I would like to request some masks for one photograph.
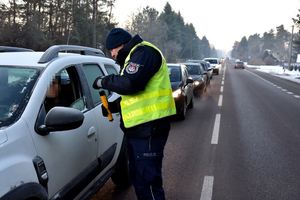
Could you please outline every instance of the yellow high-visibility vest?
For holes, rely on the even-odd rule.
[[[165,117],[176,114],[176,109],[174,99],[172,95],[171,82],[170,84],[169,74],[165,59],[159,49],[149,42],[144,41],[134,46],[125,60],[124,66],[121,72],[122,76],[130,58],[132,53],[138,46],[143,45],[149,46],[157,50],[161,54],[162,58],[162,63],[158,71],[149,81],[146,86],[144,90],[134,94],[130,95],[122,95],[121,106],[121,110],[125,128],[128,128],[147,122],[151,121]],[[143,65],[138,67],[144,67]]]

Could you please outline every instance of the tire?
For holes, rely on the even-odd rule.
[[[178,116],[179,120],[185,120],[187,108],[187,104],[185,99],[184,102],[183,108],[181,112],[181,114],[180,112]]]
[[[194,106],[193,98],[191,98],[191,100],[188,106],[189,109],[192,109]]]
[[[117,161],[114,171],[111,177],[112,180],[115,185],[120,188],[126,188],[130,186],[131,184],[131,182],[129,172],[129,165],[127,151],[127,147],[126,140],[124,137],[123,141],[122,148],[121,146],[120,154]]]

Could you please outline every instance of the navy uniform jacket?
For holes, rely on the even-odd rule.
[[[160,53],[151,47],[145,46],[140,46],[131,54],[131,58],[129,62],[129,66],[132,63],[136,64],[136,71],[132,71],[128,73],[129,72],[125,68],[123,76],[117,75],[111,75],[107,76],[102,79],[102,84],[103,88],[116,92],[122,95],[134,94],[135,93],[143,90],[148,82],[151,78],[159,69],[161,65],[162,57],[161,59]],[[128,67],[124,65],[125,60],[129,53],[132,48],[139,43],[143,41],[138,34],[132,38],[132,40],[128,43],[119,51],[117,59],[117,63],[122,67]]]
[[[162,58],[159,52],[153,48],[148,46],[140,46],[136,48],[132,54],[127,66],[124,66],[124,62],[130,51],[134,46],[143,41],[139,35],[136,35],[119,51],[116,62],[121,66],[121,72],[123,67],[125,67],[125,69],[122,76],[113,74],[103,77],[102,82],[102,87],[104,88],[122,95],[127,95],[136,93],[144,90],[148,82],[152,77],[159,69],[162,62]],[[128,131],[137,129],[143,126],[151,126],[158,123],[169,123],[168,119],[160,119],[153,121],[130,128],[125,128],[121,119],[121,128]],[[110,102],[109,107],[112,112],[120,112],[120,106],[119,102]]]

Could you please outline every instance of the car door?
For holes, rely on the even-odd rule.
[[[61,99],[55,100],[51,99],[52,103],[52,107],[59,106],[68,107],[72,107],[81,111],[84,115],[84,120],[82,125],[78,128],[66,131],[51,132],[45,136],[35,135],[34,139],[39,157],[43,158],[49,177],[48,187],[49,197],[58,196],[64,199],[73,199],[92,179],[90,178],[97,163],[97,125],[95,119],[94,113],[88,109],[88,102],[87,95],[82,89],[82,85],[75,66],[68,66],[57,72],[52,76],[59,80],[60,87],[58,97]],[[47,93],[45,99],[42,104],[36,124],[38,128],[43,122],[48,111],[45,107],[46,102],[50,99],[49,98]],[[53,81],[51,81],[45,85],[51,85]]]
[[[109,161],[116,158],[116,153],[121,146],[123,138],[123,134],[119,126],[120,122],[120,117],[119,113],[112,113],[113,119],[114,120],[110,121],[102,115],[102,107],[101,109],[102,102],[98,93],[102,90],[106,93],[106,96],[109,102],[112,102],[121,96],[117,94],[103,89],[95,90],[92,86],[95,79],[99,76],[103,76],[108,75],[106,68],[110,68],[110,73],[118,73],[116,69],[116,71],[112,70],[115,69],[113,62],[109,62],[105,63],[105,61],[100,61],[102,62],[84,64],[82,67],[84,73],[87,80],[88,84],[87,84],[90,89],[91,94],[93,103],[93,111],[95,115],[95,120],[98,125],[97,128],[97,136],[98,140],[97,155],[99,159],[106,159],[106,161],[102,161],[107,165],[101,166],[101,168],[109,168],[110,163]]]

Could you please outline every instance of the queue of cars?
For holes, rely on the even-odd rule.
[[[201,97],[205,92],[213,76],[213,71],[216,67],[211,65],[209,62],[202,60],[187,60],[186,62],[180,63],[167,63],[168,68],[173,92],[173,96],[175,101],[177,113],[176,116],[181,120],[185,120],[187,110],[193,107],[194,100],[194,96],[197,97]],[[219,65],[217,71],[218,72],[214,74],[219,74]],[[219,60],[216,61],[219,63]]]

